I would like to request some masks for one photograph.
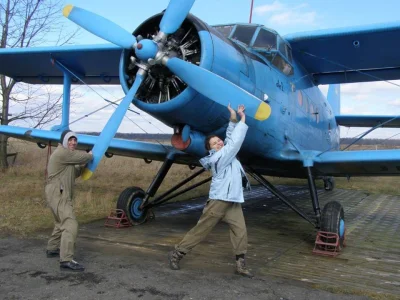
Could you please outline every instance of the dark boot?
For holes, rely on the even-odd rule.
[[[46,257],[48,258],[59,257],[60,253],[60,250],[58,249],[54,250],[46,250]]]
[[[236,260],[236,268],[235,273],[242,276],[251,278],[255,276],[247,269],[245,262],[245,259],[243,258],[238,258],[238,260]]]
[[[168,253],[169,265],[172,270],[178,270],[180,269],[179,262],[184,256],[185,254],[176,250],[174,250]]]
[[[84,266],[80,264],[73,260],[69,261],[60,262],[60,270],[67,271],[79,272],[83,272],[85,270]]]

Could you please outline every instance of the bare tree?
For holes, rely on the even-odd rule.
[[[0,0],[0,24],[2,28],[0,48],[19,48],[36,46],[41,45],[64,45],[70,43],[78,31],[68,32],[64,30],[64,21],[61,13],[64,0]],[[12,122],[21,121],[27,122],[30,127],[36,128],[41,127],[59,117],[61,102],[60,93],[57,97],[48,87],[38,86],[33,87],[22,83],[18,83],[13,79],[0,74],[1,98],[1,113],[0,117],[1,125],[7,125]],[[8,137],[0,134],[0,170],[4,170],[8,167],[7,158],[7,143]],[[12,115],[9,114],[12,109]]]

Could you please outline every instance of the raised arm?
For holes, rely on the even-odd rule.
[[[226,144],[228,139],[230,138],[233,131],[236,125],[237,121],[236,112],[231,107],[229,102],[227,109],[229,110],[230,114],[230,121],[227,128],[226,134],[226,138],[224,142],[224,144]]]
[[[228,127],[231,126],[231,122],[234,125],[232,130],[229,134],[227,129],[227,135],[226,142],[225,146],[221,150],[221,157],[218,163],[218,168],[222,170],[228,165],[229,165],[236,156],[240,149],[247,133],[248,127],[245,123],[245,114],[244,112],[245,108],[243,104],[238,107],[238,113],[241,118],[240,122],[235,124],[231,121]]]

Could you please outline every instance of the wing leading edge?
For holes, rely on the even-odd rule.
[[[174,148],[168,145],[163,145],[156,143],[145,142],[121,139],[113,138],[107,151],[108,152],[117,155],[138,158],[145,158],[151,160],[164,161],[169,152],[175,152],[175,163],[184,164],[193,164],[198,165],[199,163],[196,158],[185,153],[174,149]],[[32,142],[41,143],[46,145],[50,142],[55,147],[59,141],[61,136],[61,132],[35,129],[12,126],[6,126],[2,125],[0,128],[0,133],[8,136]],[[92,149],[98,138],[99,137],[90,135],[78,134],[78,149],[83,150]]]
[[[293,51],[293,55],[296,59],[313,77],[317,84],[329,84],[363,82],[400,79],[400,57],[398,54],[398,49],[400,45],[400,22],[380,24],[373,25],[306,32],[287,35],[285,38],[290,44]]]
[[[350,127],[374,127],[378,125],[385,124],[380,127],[391,128],[400,128],[400,116],[375,116],[353,115],[340,115],[335,117],[338,125]]]

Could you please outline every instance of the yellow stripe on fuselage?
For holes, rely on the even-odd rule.
[[[256,120],[260,120],[261,121],[265,120],[270,117],[271,112],[271,108],[267,103],[263,102],[261,102],[258,108],[254,117]]]

